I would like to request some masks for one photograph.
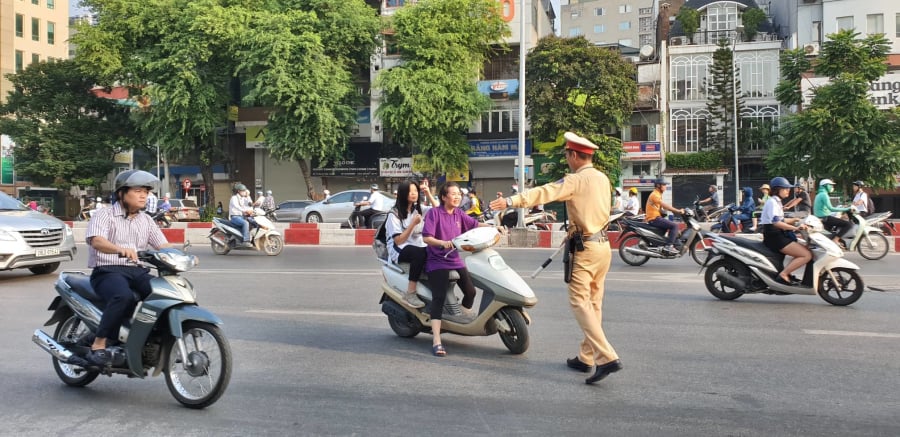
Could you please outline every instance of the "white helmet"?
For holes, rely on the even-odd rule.
[[[828,185],[836,185],[835,182],[830,179],[826,179],[828,178],[821,180],[819,183],[819,187],[822,187]]]

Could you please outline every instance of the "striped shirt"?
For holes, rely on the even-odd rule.
[[[134,265],[127,259],[115,254],[102,253],[91,246],[91,239],[95,236],[101,236],[117,246],[124,248],[133,248],[137,251],[147,250],[149,248],[159,249],[168,242],[162,232],[149,215],[142,213],[135,214],[132,218],[127,218],[120,202],[116,202],[112,207],[99,209],[91,216],[86,233],[86,241],[89,247],[88,268],[94,268],[100,266],[118,265],[127,266]]]

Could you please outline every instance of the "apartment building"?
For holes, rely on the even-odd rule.
[[[0,73],[3,77],[0,81],[0,98],[5,99],[10,88],[10,84],[5,75],[21,71],[32,63],[52,59],[65,59],[68,55],[67,41],[68,35],[68,18],[69,0],[0,0]]]
[[[645,45],[656,46],[656,20],[659,10],[659,0],[570,0],[568,5],[562,5],[560,10],[561,22],[561,36],[566,37],[584,36],[588,40],[598,45],[617,45],[623,48],[631,48],[635,51]]]

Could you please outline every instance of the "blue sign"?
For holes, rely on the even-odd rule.
[[[473,140],[467,141],[471,147],[469,158],[490,157],[518,157],[518,139],[498,139],[496,140]],[[532,139],[526,139],[525,150],[525,156],[530,155],[532,151]]]

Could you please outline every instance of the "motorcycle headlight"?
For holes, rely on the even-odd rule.
[[[198,260],[196,256],[190,255],[175,251],[161,251],[156,254],[157,258],[169,267],[176,271],[181,272],[187,271],[198,265]]]

